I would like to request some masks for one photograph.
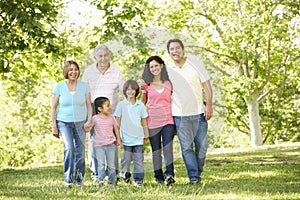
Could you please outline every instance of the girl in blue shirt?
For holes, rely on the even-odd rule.
[[[64,145],[64,178],[66,185],[71,186],[75,182],[78,186],[82,185],[82,181],[85,174],[85,128],[87,129],[91,127],[92,123],[92,113],[90,91],[89,86],[85,83],[77,80],[80,74],[79,65],[74,61],[67,61],[63,69],[63,73],[65,80],[58,83],[53,90],[51,111],[52,117],[52,133],[54,137],[59,138],[61,137]]]

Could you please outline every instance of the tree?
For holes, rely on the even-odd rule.
[[[292,96],[288,96],[289,101],[285,107],[300,106],[296,103],[300,93],[292,87],[299,87],[298,72],[297,67],[299,63],[299,46],[294,42],[299,31],[299,4],[285,0],[279,1],[265,1],[255,0],[251,1],[211,0],[206,1],[196,0],[165,1],[155,5],[155,1],[124,1],[109,1],[105,3],[97,3],[98,8],[105,11],[106,21],[103,29],[109,35],[120,35],[142,27],[163,27],[185,36],[185,40],[193,40],[194,44],[188,44],[187,48],[192,48],[210,55],[213,64],[213,68],[222,74],[226,96],[226,122],[236,128],[241,132],[251,135],[252,146],[258,146],[267,141],[273,141],[272,136],[285,140],[291,137],[295,132],[294,128],[289,129],[288,138],[281,137],[281,133],[284,127],[277,123],[276,130],[270,129],[270,125],[275,119],[275,115],[271,116],[261,112],[266,111],[266,105],[270,106],[270,102],[281,102],[282,98],[276,97],[276,93],[281,93],[283,89],[287,89]],[[299,123],[293,114],[283,120],[289,120],[293,127]],[[283,111],[275,110],[276,104],[271,105],[272,114],[277,111],[280,116]]]

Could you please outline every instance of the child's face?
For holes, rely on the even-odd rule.
[[[101,113],[106,115],[110,113],[111,108],[110,103],[110,101],[105,101],[103,105],[101,106],[103,107],[98,107],[98,109]]]
[[[128,99],[135,98],[136,91],[135,90],[130,87],[132,86],[129,86],[126,91],[126,94]]]
[[[162,68],[163,66],[155,60],[154,60],[150,62],[149,65],[150,72],[155,76],[159,76],[161,74]]]

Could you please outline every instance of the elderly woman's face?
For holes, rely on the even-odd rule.
[[[79,70],[75,64],[71,64],[68,71],[68,79],[71,80],[77,80],[79,74]]]
[[[97,62],[99,67],[104,67],[104,68],[108,66],[109,66],[110,60],[110,54],[107,50],[103,49],[100,49],[95,56],[95,58]]]

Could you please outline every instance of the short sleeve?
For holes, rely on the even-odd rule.
[[[61,96],[61,85],[63,84],[60,83],[56,85],[53,90],[53,94],[55,94],[59,96]]]

